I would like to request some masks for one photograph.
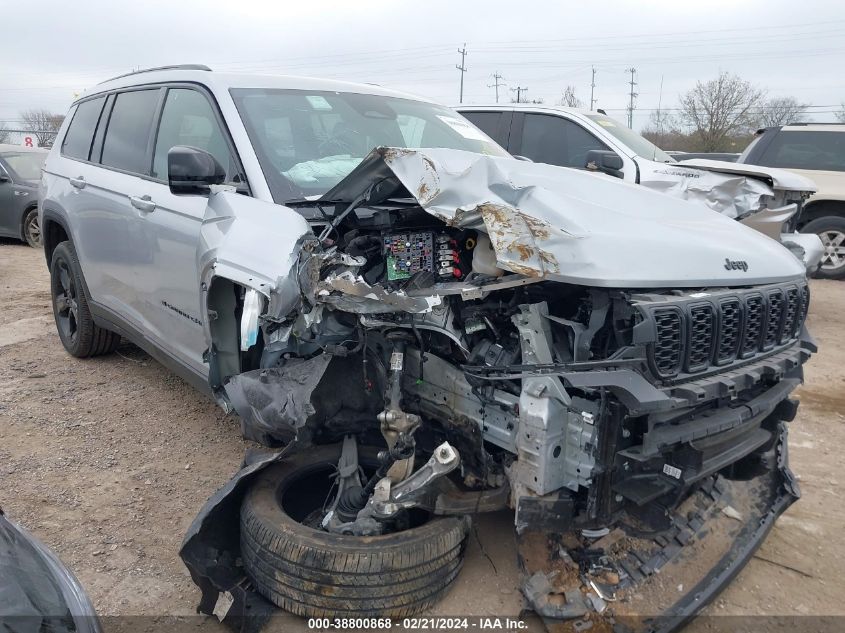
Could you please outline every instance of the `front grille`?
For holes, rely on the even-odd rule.
[[[716,358],[717,364],[723,364],[736,358],[742,332],[742,313],[740,301],[736,299],[729,299],[720,302],[720,311],[718,349]]]
[[[763,350],[768,350],[772,348],[778,340],[780,330],[782,321],[784,304],[784,293],[780,290],[773,290],[768,295],[768,306],[767,323],[764,340]]]
[[[714,339],[713,332],[713,311],[711,306],[709,304],[691,307],[690,312],[687,347],[688,353],[686,371],[693,372],[702,369],[709,364]]]
[[[670,376],[676,374],[680,367],[682,346],[681,341],[681,312],[674,309],[657,310],[654,315],[657,332],[657,340],[652,350],[652,358],[657,371],[662,376]]]
[[[758,350],[763,326],[763,320],[766,309],[766,305],[762,295],[750,295],[745,298],[745,327],[743,333],[741,352],[741,357],[744,358],[751,356]]]
[[[660,378],[675,378],[683,373],[692,374],[703,372],[715,366],[723,366],[758,355],[784,345],[795,339],[800,331],[807,314],[809,303],[809,290],[806,285],[785,285],[769,289],[720,293],[712,297],[681,300],[668,306],[664,303],[650,310],[656,325],[656,340],[649,350],[652,368]]]
[[[783,319],[783,323],[779,342],[782,344],[794,336],[796,319],[800,311],[801,303],[801,293],[797,287],[793,287],[786,290],[786,300]]]

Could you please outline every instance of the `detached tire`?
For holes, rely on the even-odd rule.
[[[845,279],[845,217],[837,216],[825,216],[813,220],[801,228],[801,233],[814,233],[818,235],[825,248],[825,253],[822,259],[822,265],[813,277],[825,279]]]
[[[57,245],[52,255],[50,270],[50,282],[52,306],[58,333],[67,352],[76,357],[83,358],[106,354],[114,351],[120,343],[120,336],[95,324],[89,308],[81,269],[71,241],[64,241]]]
[[[435,517],[419,526],[395,533],[371,537],[338,535],[311,528],[299,522],[310,511],[295,499],[289,503],[287,491],[300,490],[318,507],[326,497],[326,489],[320,485],[321,472],[331,472],[340,457],[341,444],[317,447],[269,467],[258,475],[243,499],[241,510],[240,540],[243,563],[247,574],[261,594],[280,608],[304,617],[404,617],[418,613],[434,605],[448,590],[460,571],[469,527],[469,518]],[[376,451],[359,447],[359,458],[362,464],[374,460]]]

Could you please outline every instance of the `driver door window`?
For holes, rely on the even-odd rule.
[[[587,153],[591,150],[610,150],[608,146],[579,125],[567,119],[550,115],[526,113],[524,117],[522,135],[521,148],[517,153],[530,158],[534,161],[560,166],[581,169],[585,168]]]
[[[203,94],[193,89],[172,88],[168,92],[161,117],[156,142],[153,163],[153,177],[166,181],[168,172],[167,159],[168,152],[173,146],[182,145],[194,147],[210,152],[224,168],[227,174],[227,181],[234,181],[237,174],[236,165],[229,150],[225,135],[220,127],[211,105]]]

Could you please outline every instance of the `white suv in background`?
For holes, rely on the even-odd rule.
[[[625,125],[601,112],[566,107],[531,104],[463,105],[455,109],[514,155],[557,166],[600,172],[678,198],[695,202],[735,219],[781,242],[803,261],[809,273],[817,271],[823,252],[821,242],[813,237],[796,233],[803,203],[816,188],[811,180],[785,170],[738,165],[732,162],[704,159],[685,160],[680,162]]]
[[[845,278],[845,124],[798,124],[760,129],[756,137],[739,158],[737,162],[782,168],[812,179],[818,190],[806,203],[797,228],[803,232],[818,234],[825,249],[820,270],[816,275],[823,278],[840,279]]]

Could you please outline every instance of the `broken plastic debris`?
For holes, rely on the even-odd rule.
[[[738,521],[743,521],[742,516],[736,509],[731,506],[725,506],[722,510],[723,514],[724,514],[730,518],[734,519]]]

